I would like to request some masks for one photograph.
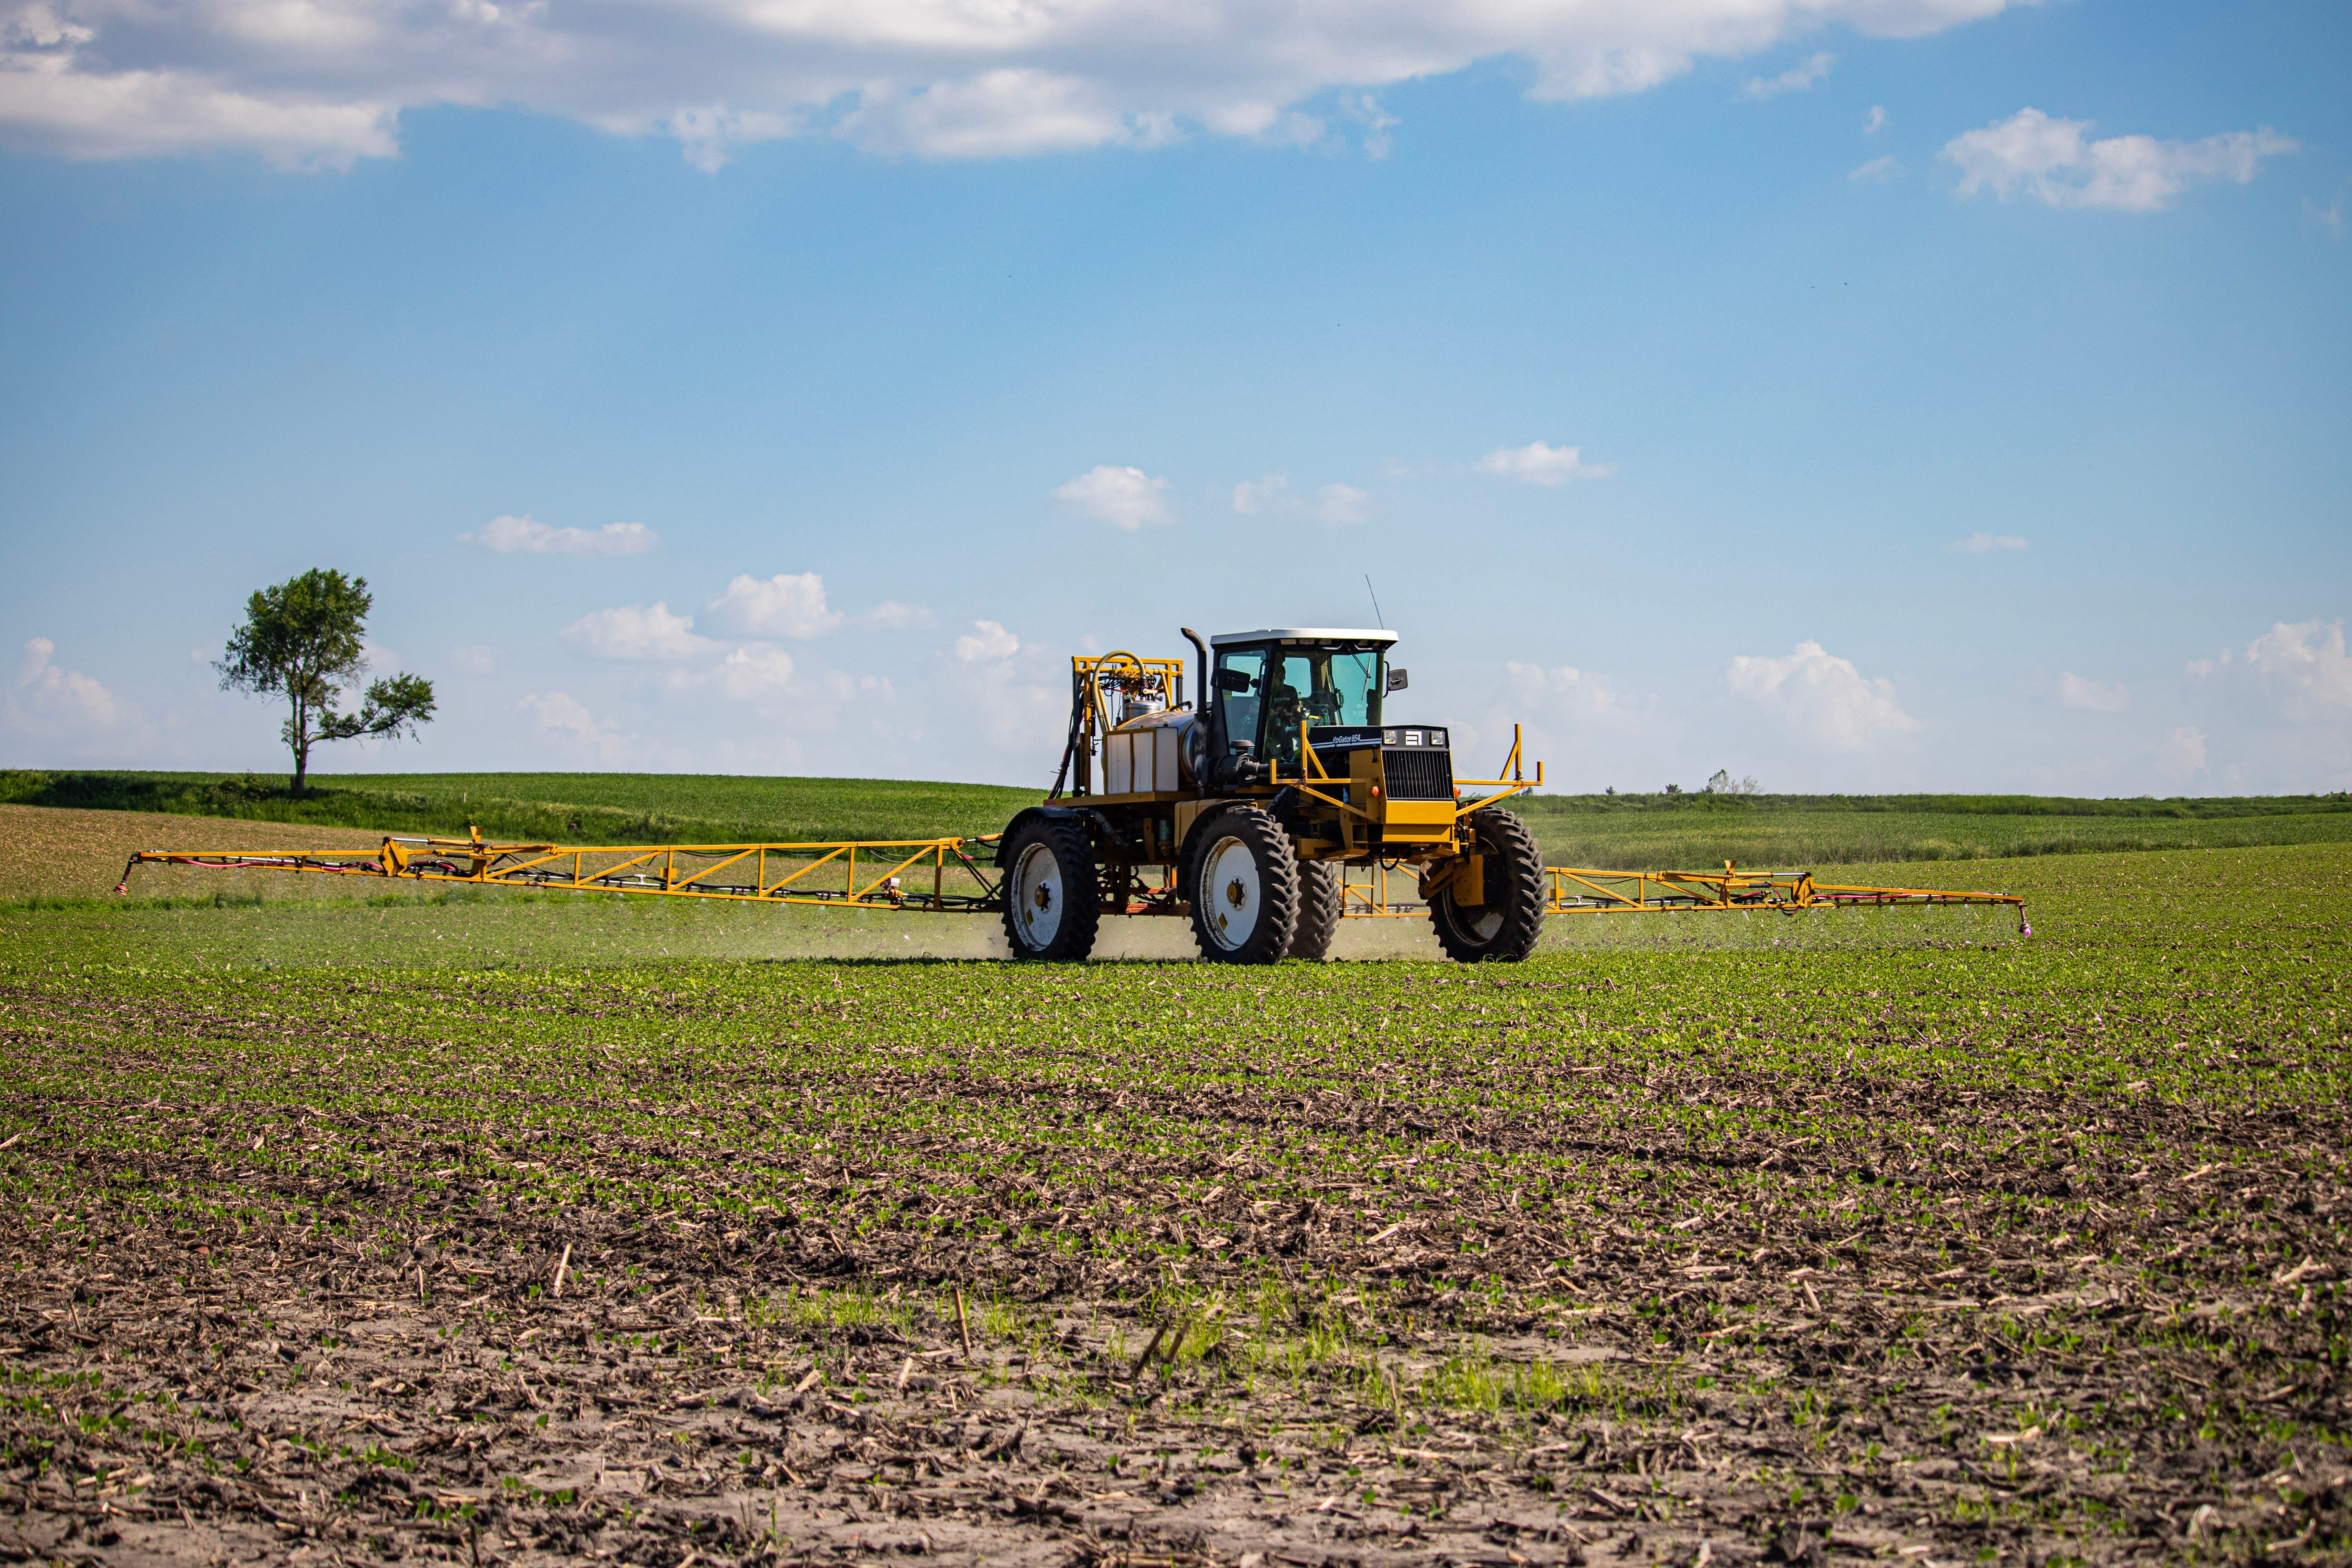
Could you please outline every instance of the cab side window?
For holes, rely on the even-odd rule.
[[[1330,722],[1326,710],[1336,710],[1336,704],[1328,703],[1328,656],[1284,655],[1275,659],[1265,689],[1265,704],[1266,738],[1263,754],[1287,763],[1297,763],[1299,752],[1299,730],[1302,722],[1312,724]]]
[[[1263,648],[1219,652],[1216,682],[1225,718],[1225,732],[1229,743],[1245,741],[1256,743],[1263,702],[1265,654]]]

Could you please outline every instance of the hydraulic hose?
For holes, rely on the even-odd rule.
[[[1048,800],[1061,798],[1082,730],[1081,721],[1081,706],[1083,700],[1083,679],[1074,675],[1071,714],[1065,748],[1054,784],[1047,796]]]

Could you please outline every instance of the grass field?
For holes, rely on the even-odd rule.
[[[999,833],[1015,812],[1043,796],[1043,790],[902,781],[741,777],[722,775],[553,773],[312,775],[310,791],[300,801],[289,797],[282,776],[137,773],[76,773],[0,770],[0,803],[79,809],[110,809],[463,837],[473,824],[493,837],[593,845],[925,837]]]
[[[1978,860],[2061,854],[2352,842],[2352,799],[2325,796],[2189,801],[2109,801],[2003,796],[1780,797],[1639,796],[1601,797],[1533,795],[1516,805],[1538,835],[1549,863],[1619,869],[1706,868],[1731,859],[1754,868],[1805,868],[1864,862]]]
[[[997,832],[1041,791],[951,784],[695,775],[570,773],[314,775],[312,795],[295,802],[278,776],[18,772],[0,772],[0,804],[206,816],[222,818],[460,836],[474,823],[492,837],[530,841],[626,844],[919,837]],[[2352,796],[2092,800],[2021,796],[1528,795],[1518,801],[1551,863],[1619,868],[1700,869],[1731,858],[1755,868],[1806,868],[1865,862],[1998,858],[2047,854],[2352,842]]]
[[[2034,937],[1943,915],[1617,921],[1507,970],[1372,961],[1238,972],[1145,961],[1053,968],[929,960],[659,956],[669,932],[748,931],[738,914],[611,902],[0,910],[0,1214],[13,1240],[0,1460],[14,1540],[36,1555],[435,1557],[520,1563],[604,1556],[655,1564],[917,1552],[961,1563],[1492,1562],[2344,1562],[2352,1552],[2347,1425],[2352,846],[1990,860],[1970,875],[2034,899]]]

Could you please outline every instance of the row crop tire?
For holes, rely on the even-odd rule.
[[[1041,816],[1031,820],[1013,835],[1004,855],[1006,901],[1003,924],[1013,958],[1025,961],[1079,962],[1088,957],[1098,934],[1101,908],[1099,884],[1091,843],[1083,823]]]
[[[1298,912],[1288,950],[1289,957],[1319,963],[1327,959],[1343,910],[1342,870],[1337,863],[1309,861],[1298,864],[1300,892]]]
[[[1486,862],[1483,879],[1486,902],[1476,906],[1456,906],[1449,889],[1440,889],[1431,901],[1430,915],[1438,942],[1448,957],[1459,963],[1517,962],[1529,956],[1540,934],[1546,911],[1543,861],[1535,837],[1517,815],[1493,807],[1473,813],[1466,820]]]
[[[1256,806],[1231,806],[1198,822],[1188,837],[1184,880],[1196,942],[1205,961],[1234,963],[1272,963],[1287,954],[1299,915],[1300,869],[1292,839],[1270,814]]]

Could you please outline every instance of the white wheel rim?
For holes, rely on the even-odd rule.
[[[1221,946],[1230,951],[1244,945],[1254,934],[1263,910],[1263,893],[1256,861],[1247,843],[1231,836],[1217,842],[1203,859],[1198,893],[1202,901],[1202,925]]]
[[[1457,921],[1469,935],[1481,944],[1491,942],[1502,929],[1504,922],[1503,913],[1486,906],[1474,918],[1457,905]]]
[[[1016,867],[1012,906],[1027,946],[1041,949],[1051,944],[1058,931],[1064,907],[1064,886],[1060,864],[1050,847],[1044,844],[1033,844],[1023,853]]]

